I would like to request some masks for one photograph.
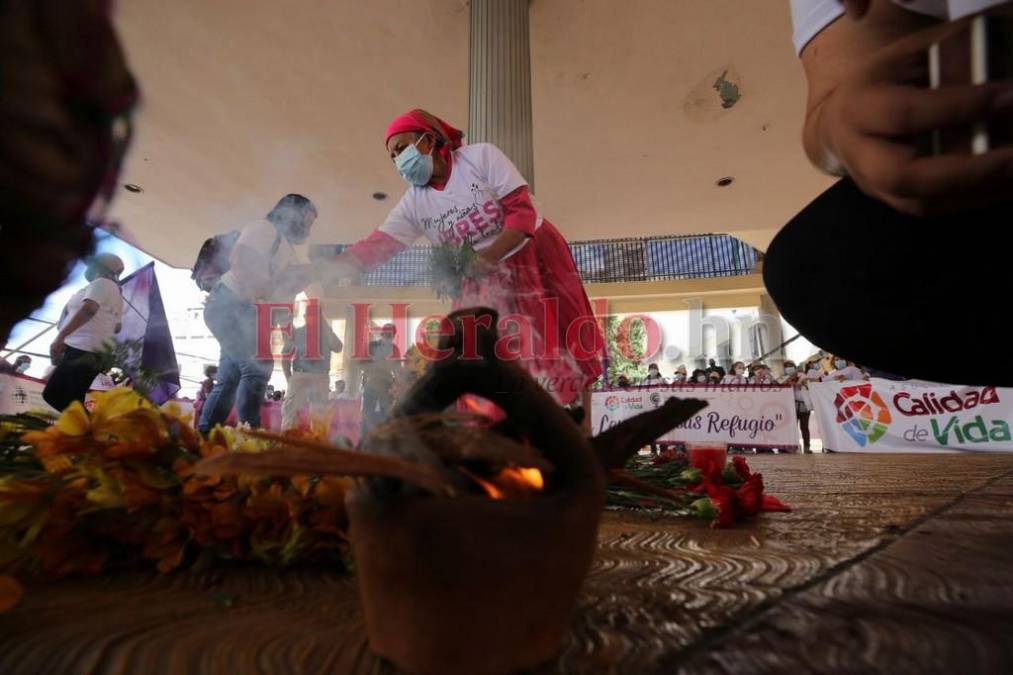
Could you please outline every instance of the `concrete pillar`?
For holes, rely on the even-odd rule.
[[[528,182],[532,193],[534,189],[528,0],[470,0],[469,92],[469,113],[467,139],[468,143],[487,142],[496,145],[511,159]]]

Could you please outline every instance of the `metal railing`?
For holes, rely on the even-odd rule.
[[[617,283],[738,276],[753,273],[758,259],[758,251],[735,237],[723,234],[710,234],[644,238],[610,239],[570,242],[569,247],[584,283]],[[431,246],[414,246],[401,252],[368,274],[362,283],[371,286],[429,287],[432,283],[430,264]],[[347,245],[318,245],[311,248],[311,258],[318,259],[332,257],[345,249]]]

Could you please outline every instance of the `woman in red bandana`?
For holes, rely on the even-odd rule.
[[[493,144],[462,145],[463,133],[425,111],[417,109],[396,118],[386,130],[385,145],[398,171],[410,186],[380,228],[339,256],[338,261],[364,271],[371,270],[424,235],[435,245],[460,245],[469,240],[478,254],[483,276],[477,283],[466,280],[453,308],[483,305],[492,307],[500,313],[500,332],[512,337],[501,341],[501,357],[516,357],[563,404],[573,402],[602,372],[603,339],[566,241],[555,227],[539,213],[530,196],[527,183],[510,160]]]

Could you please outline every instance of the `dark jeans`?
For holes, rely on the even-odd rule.
[[[55,409],[62,412],[75,400],[83,402],[94,379],[102,372],[99,355],[67,346],[63,355],[49,377],[42,394],[44,400]]]
[[[224,285],[218,285],[211,293],[205,306],[204,316],[206,324],[219,343],[221,352],[217,379],[204,404],[198,426],[199,430],[206,433],[216,425],[225,422],[235,403],[239,421],[256,428],[261,426],[261,409],[273,366],[273,358],[256,359],[257,333],[257,313],[253,304],[240,298]]]
[[[811,439],[809,425],[811,413],[810,411],[805,412],[797,411],[797,415],[803,442],[803,452],[809,452]]]

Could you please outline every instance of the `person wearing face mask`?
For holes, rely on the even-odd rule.
[[[840,382],[862,380],[869,380],[868,375],[852,363],[837,355],[833,360],[835,370],[823,378],[824,381],[835,381]]]
[[[305,242],[317,217],[317,209],[308,198],[298,194],[288,194],[279,201],[266,217],[242,228],[229,256],[229,268],[210,292],[204,310],[205,323],[220,345],[220,358],[217,379],[201,412],[198,428],[205,435],[217,424],[224,423],[235,402],[239,421],[256,428],[261,424],[261,409],[273,367],[273,358],[269,355],[258,354],[257,305],[263,303],[293,303],[296,294],[318,278],[317,271],[299,261],[294,246]]]
[[[31,357],[24,355],[19,355],[13,364],[0,357],[0,373],[9,374],[24,374],[30,366],[31,362]]]
[[[660,373],[658,365],[651,363],[648,368],[648,372],[643,382],[644,385],[661,385],[666,384],[666,380]]]
[[[793,387],[793,391],[797,416],[803,443],[803,453],[810,453],[811,439],[809,427],[809,421],[812,408],[807,386],[806,374],[800,371],[793,361],[788,360],[784,361],[784,375],[776,381],[780,384]]]
[[[550,392],[564,405],[574,401],[601,375],[604,340],[565,239],[534,205],[525,179],[500,149],[489,143],[462,144],[463,133],[424,110],[416,109],[394,119],[385,131],[385,146],[396,169],[410,186],[379,229],[338,256],[335,262],[357,273],[374,268],[424,235],[434,245],[460,246],[469,241],[478,253],[477,269],[483,278],[463,280],[461,297],[455,299],[454,309],[484,305],[497,310],[500,316],[521,315],[530,320],[532,347],[519,362],[527,371],[561,384]],[[546,325],[546,307],[558,307],[552,325]]]
[[[100,354],[115,338],[121,327],[123,300],[118,281],[124,269],[123,261],[114,254],[106,253],[93,256],[86,261],[85,277],[90,283],[75,293],[65,307],[58,325],[59,330],[49,349],[54,368],[43,391],[43,399],[56,410],[63,411],[74,401],[83,401],[92,382],[103,371]]]
[[[749,382],[746,372],[746,368],[744,363],[740,361],[736,361],[733,365],[730,373],[723,378],[722,383],[728,385],[739,385],[748,384]]]
[[[701,369],[694,370],[690,379],[691,383],[698,384],[707,384],[709,379],[706,370]]]
[[[673,379],[670,381],[674,384],[681,384],[687,382],[687,370],[685,365],[679,365],[674,372]]]
[[[776,381],[771,372],[770,368],[764,364],[761,363],[754,366],[754,374],[750,379],[750,384],[776,384]]]
[[[14,372],[18,374],[25,374],[30,367],[32,362],[32,360],[30,356],[22,354],[23,355],[18,356],[13,365]]]

